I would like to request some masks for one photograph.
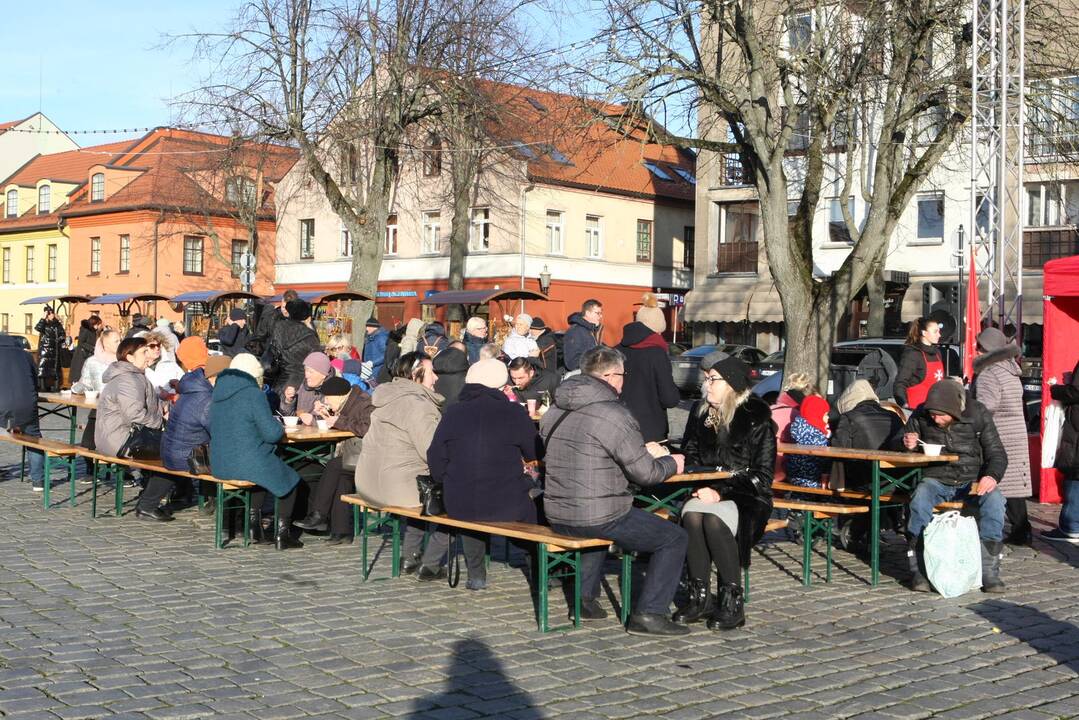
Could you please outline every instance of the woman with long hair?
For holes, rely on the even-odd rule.
[[[895,399],[902,407],[913,410],[920,406],[925,400],[931,386],[946,376],[942,355],[938,346],[941,336],[941,327],[939,322],[930,318],[920,317],[910,324],[907,339],[901,355],[893,388]]]

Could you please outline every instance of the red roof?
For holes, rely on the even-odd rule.
[[[109,159],[133,144],[132,140],[105,144],[33,157],[0,185],[5,186],[12,183],[22,186],[31,187],[42,179],[80,184],[86,181],[88,171],[94,165],[107,163]]]
[[[0,124],[0,134],[26,121],[27,118],[23,118],[23,119],[1,123]]]

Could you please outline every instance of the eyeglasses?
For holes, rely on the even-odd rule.
[[[721,376],[706,376],[703,383],[708,384],[719,381],[723,379]]]
[[[617,372],[607,373],[603,374],[603,377],[608,377],[617,376],[624,377],[629,375],[628,370],[623,372]]]
[[[160,349],[161,345],[158,343],[149,343],[145,346],[150,349]]]

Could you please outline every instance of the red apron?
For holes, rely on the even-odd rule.
[[[912,410],[916,409],[923,404],[932,385],[944,378],[944,367],[940,356],[930,362],[924,350],[922,354],[926,370],[923,381],[907,389],[907,406]]]

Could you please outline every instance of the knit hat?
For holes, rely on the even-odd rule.
[[[655,333],[662,334],[667,329],[666,319],[663,312],[658,306],[658,302],[654,294],[650,292],[645,292],[642,297],[642,306],[637,313],[636,320],[645,325]]]
[[[999,329],[992,327],[988,327],[981,332],[977,337],[977,344],[986,352],[992,352],[1004,349],[1009,343],[1008,339]]]
[[[943,379],[933,384],[928,391],[926,399],[921,407],[930,412],[945,413],[957,419],[961,416],[965,406],[965,391],[962,385],[955,380]]]
[[[547,326],[542,318],[537,316],[532,319],[531,325],[531,329],[547,330]]]
[[[716,370],[723,378],[736,392],[741,393],[748,389],[750,384],[750,368],[745,362],[735,357],[728,356],[707,367],[703,367],[704,371]]]
[[[204,373],[207,379],[214,377],[230,367],[231,358],[224,355],[214,355],[209,356],[205,364]]]
[[[344,360],[339,358],[335,358],[331,360],[331,367],[339,373],[344,372]]]
[[[249,353],[240,353],[233,358],[229,366],[232,369],[236,369],[246,373],[256,380],[255,381],[261,385],[263,380],[264,370],[262,365],[258,358]]]
[[[817,395],[809,395],[804,398],[799,409],[799,413],[802,418],[811,425],[826,435],[828,431],[827,416],[830,410],[830,406],[826,399]]]
[[[195,370],[206,365],[208,358],[208,352],[207,347],[203,339],[198,336],[189,336],[180,342],[176,355],[181,366],[188,372]]]
[[[365,323],[365,327],[374,328],[380,328],[381,326],[380,322],[374,317],[370,317]]]
[[[329,375],[332,368],[330,358],[325,354],[321,352],[313,352],[304,357],[303,366],[309,368],[325,376]]]
[[[343,378],[339,377],[331,377],[324,382],[320,389],[324,396],[340,396],[347,395],[351,389],[351,384]]]
[[[307,302],[301,299],[297,299],[286,302],[286,313],[290,319],[301,322],[307,319],[311,316],[311,307]]]
[[[498,389],[503,387],[510,381],[506,365],[500,361],[494,358],[476,361],[469,369],[464,380],[468,384],[479,384],[489,388]]]
[[[246,320],[246,315],[245,311],[241,308],[236,307],[231,309],[229,313],[229,320],[233,321]]]
[[[729,357],[729,354],[718,350],[714,350],[702,357],[700,364],[700,369],[705,372],[720,361]]]

